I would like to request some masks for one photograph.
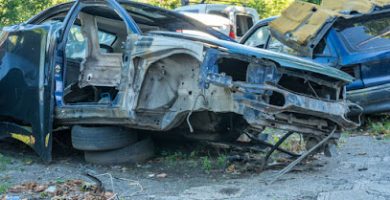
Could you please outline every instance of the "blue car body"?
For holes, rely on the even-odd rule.
[[[348,99],[362,106],[365,114],[383,113],[390,111],[390,46],[385,46],[382,48],[354,50],[348,42],[341,32],[346,24],[358,23],[367,19],[375,20],[375,18],[379,16],[383,18],[389,16],[390,11],[385,10],[363,15],[358,15],[349,19],[340,19],[334,23],[332,27],[326,32],[322,38],[317,39],[322,40],[323,52],[315,54],[311,57],[303,56],[299,55],[299,53],[295,54],[309,60],[335,68],[339,69],[349,74],[354,77],[354,81],[347,86],[348,95]],[[260,21],[242,38],[241,43],[245,44],[259,29],[268,27],[269,23],[278,17],[272,17]],[[367,29],[356,27],[349,30],[348,35],[351,39],[366,37],[363,32]],[[374,46],[382,44],[380,43],[388,40],[383,39],[372,41]],[[269,49],[269,45],[259,47]],[[268,41],[271,41],[272,36],[269,37]]]

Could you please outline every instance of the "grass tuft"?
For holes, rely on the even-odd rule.
[[[0,183],[0,198],[1,196],[1,195],[6,193],[11,186],[9,183],[5,182],[6,183]]]
[[[388,115],[383,115],[381,116],[376,116],[368,119],[367,122],[366,128],[369,134],[375,136],[379,136],[390,137],[390,116]]]
[[[6,170],[8,164],[9,165],[11,163],[11,159],[10,158],[5,156],[1,154],[0,155],[0,171],[2,171]]]

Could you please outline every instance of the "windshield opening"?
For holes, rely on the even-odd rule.
[[[364,21],[361,20],[357,20],[351,23],[345,23],[342,28],[338,28],[339,32],[342,37],[347,43],[352,50],[360,51],[365,50],[370,50],[384,48],[390,48],[390,15],[383,16],[385,15],[379,15],[381,16],[373,17],[369,18]]]

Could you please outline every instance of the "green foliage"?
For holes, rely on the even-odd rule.
[[[227,163],[227,156],[222,154],[218,156],[217,159],[217,164],[218,168],[225,168],[225,167]]]
[[[0,183],[0,195],[5,194],[8,190],[10,188],[10,184],[6,182],[4,183]]]
[[[0,0],[0,27],[8,25],[16,24],[21,23],[25,21],[29,18],[43,10],[53,5],[67,1],[68,0]]]
[[[165,160],[172,163],[175,163],[180,160],[184,160],[187,159],[187,155],[183,154],[185,153],[179,152],[170,153],[168,152],[163,152],[161,153]]]
[[[224,1],[218,0],[208,0],[207,3],[217,3],[222,4],[220,3],[228,4],[237,5],[255,8],[258,12],[261,18],[267,18],[267,17],[280,15],[281,11],[288,7],[294,0],[222,0]],[[181,6],[181,0],[140,0],[140,1],[157,6],[169,9],[173,9]],[[321,4],[321,0],[302,0],[304,1],[317,4]],[[193,2],[198,2],[196,1],[190,1]]]
[[[8,25],[18,24],[23,22],[45,9],[54,5],[65,2],[71,0],[0,0],[0,27]],[[208,3],[225,3],[230,4],[241,5],[251,7],[257,9],[262,19],[271,16],[279,15],[282,10],[286,8],[286,7],[295,0],[231,0],[217,1],[209,0]],[[142,2],[169,9],[173,9],[181,6],[181,0],[135,0]],[[321,0],[306,0],[306,1],[319,4]]]
[[[144,0],[143,2],[157,6],[162,7],[168,9],[173,9],[179,7],[181,4],[181,0]]]
[[[2,171],[6,170],[8,164],[9,165],[11,163],[11,159],[10,158],[5,156],[1,154],[0,155],[0,171]]]
[[[385,115],[378,119],[368,119],[368,128],[371,135],[379,135],[390,136],[390,116],[386,115]]]
[[[261,18],[264,18],[272,16],[279,15],[281,11],[290,5],[294,0],[234,0],[216,1],[210,0],[206,2],[209,3],[220,3],[237,5],[250,7],[254,8],[258,11]],[[181,1],[179,0],[140,0],[143,2],[162,7],[170,9],[173,9],[181,6]],[[193,2],[195,1],[190,1]]]
[[[202,167],[203,170],[207,173],[209,173],[210,172],[212,168],[212,164],[211,161],[208,156],[204,156],[206,157],[201,157]]]
[[[293,1],[294,0],[249,0],[247,4],[248,8],[249,7],[255,8],[258,12],[260,16],[260,18],[266,18],[268,17],[280,15],[281,11],[282,11],[290,5]]]

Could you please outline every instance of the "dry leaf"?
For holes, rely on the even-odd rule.
[[[226,170],[227,173],[234,173],[236,170],[235,165],[233,164],[229,166]]]
[[[166,173],[163,173],[159,174],[155,177],[160,178],[166,178],[167,176],[167,174]]]

